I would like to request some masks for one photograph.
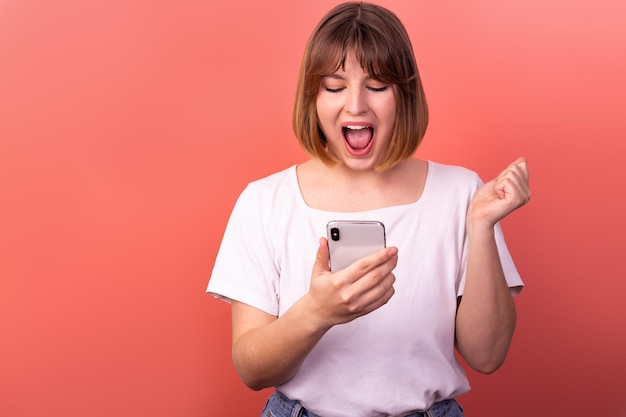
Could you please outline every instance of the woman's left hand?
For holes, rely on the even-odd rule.
[[[468,212],[468,222],[472,222],[485,223],[492,226],[516,209],[522,206],[528,202],[530,198],[529,177],[527,163],[526,159],[520,157],[499,174],[496,178],[486,183],[477,190],[470,204]]]

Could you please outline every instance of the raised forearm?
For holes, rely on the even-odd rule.
[[[469,366],[480,372],[489,373],[498,369],[505,360],[515,327],[516,317],[515,306],[503,273],[495,240],[493,227],[478,227],[468,226],[469,246],[465,288],[458,308],[456,322],[456,335],[457,349]]]

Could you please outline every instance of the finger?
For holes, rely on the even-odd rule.
[[[528,164],[526,159],[522,157],[518,158],[506,168],[498,175],[498,179],[510,173],[515,173],[521,178],[525,181],[528,182],[529,177],[528,172]]]
[[[392,286],[395,281],[395,276],[389,273],[385,280],[385,284],[378,287],[367,293],[364,301],[365,303],[363,310],[364,314],[371,312],[379,308],[387,303],[395,293],[395,288]]]
[[[511,170],[511,171],[516,173],[525,183],[528,183],[529,177],[528,165],[526,160],[522,158],[521,158],[520,162],[517,163],[512,165]]]
[[[391,259],[395,259],[397,262],[397,253],[398,251],[396,247],[388,247],[380,250],[373,254],[364,257],[354,262],[346,268],[350,273],[360,277],[365,275],[382,265]],[[395,267],[395,262],[394,264],[389,271]]]
[[[395,278],[391,273],[397,264],[397,248],[391,247],[380,251],[377,253],[361,259],[348,267],[345,271],[357,278],[352,283],[354,284],[354,288],[357,293],[364,294],[380,286],[385,286],[385,280],[388,280],[391,274],[393,280],[386,285],[392,285]]]
[[[500,173],[496,180],[495,188],[500,198],[505,198],[505,194],[522,195],[522,199],[526,199],[525,196],[530,194],[528,180],[528,173],[526,163],[523,161],[519,163],[510,165],[509,167]]]
[[[330,271],[329,260],[329,252],[327,239],[322,237],[319,241],[319,246],[316,254],[316,258],[313,267],[313,275],[319,275],[325,272]]]
[[[526,159],[522,158],[518,158],[518,160],[510,166],[510,168],[505,176],[515,182],[522,192],[529,195],[529,176],[528,165]]]
[[[505,177],[497,181],[496,188],[498,194],[504,203],[511,205],[515,208],[522,206],[530,199],[530,192],[526,182],[518,178],[513,174]]]

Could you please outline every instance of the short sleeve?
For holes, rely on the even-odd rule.
[[[512,295],[515,296],[520,293],[524,285],[506,245],[500,223],[497,223],[494,227],[495,237],[497,248],[503,271],[507,284],[510,289]],[[463,257],[464,261],[463,270],[457,293],[458,297],[462,296],[464,290],[466,277],[466,269],[467,261],[465,253]],[[467,240],[465,246],[465,252],[467,248]]]
[[[252,306],[273,315],[278,315],[278,302],[277,293],[279,272],[274,262],[275,258],[272,245],[266,230],[264,221],[266,217],[262,211],[261,194],[259,189],[250,184],[240,195],[230,216],[214,265],[207,289],[207,293],[228,302],[235,300]]]
[[[495,238],[503,270],[508,286],[510,289],[513,296],[515,296],[519,294],[523,288],[524,284],[511,256],[510,252],[508,250],[500,224],[498,223],[495,227]]]
[[[503,232],[500,223],[496,223],[494,230],[495,239],[504,275],[511,293],[514,297],[522,291],[524,285],[506,245]],[[462,296],[465,286],[467,259],[467,250],[468,246],[467,235],[466,233],[463,248],[461,276],[458,287],[457,292],[458,297]],[[474,179],[475,183],[470,198],[467,202],[468,206],[474,194],[484,183],[477,174]]]

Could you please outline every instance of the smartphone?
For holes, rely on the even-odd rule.
[[[330,257],[330,265],[331,271],[337,271],[346,267],[355,261],[365,256],[372,254],[386,246],[385,225],[379,221],[353,221],[355,220],[346,221],[334,220],[327,223],[327,235]]]

